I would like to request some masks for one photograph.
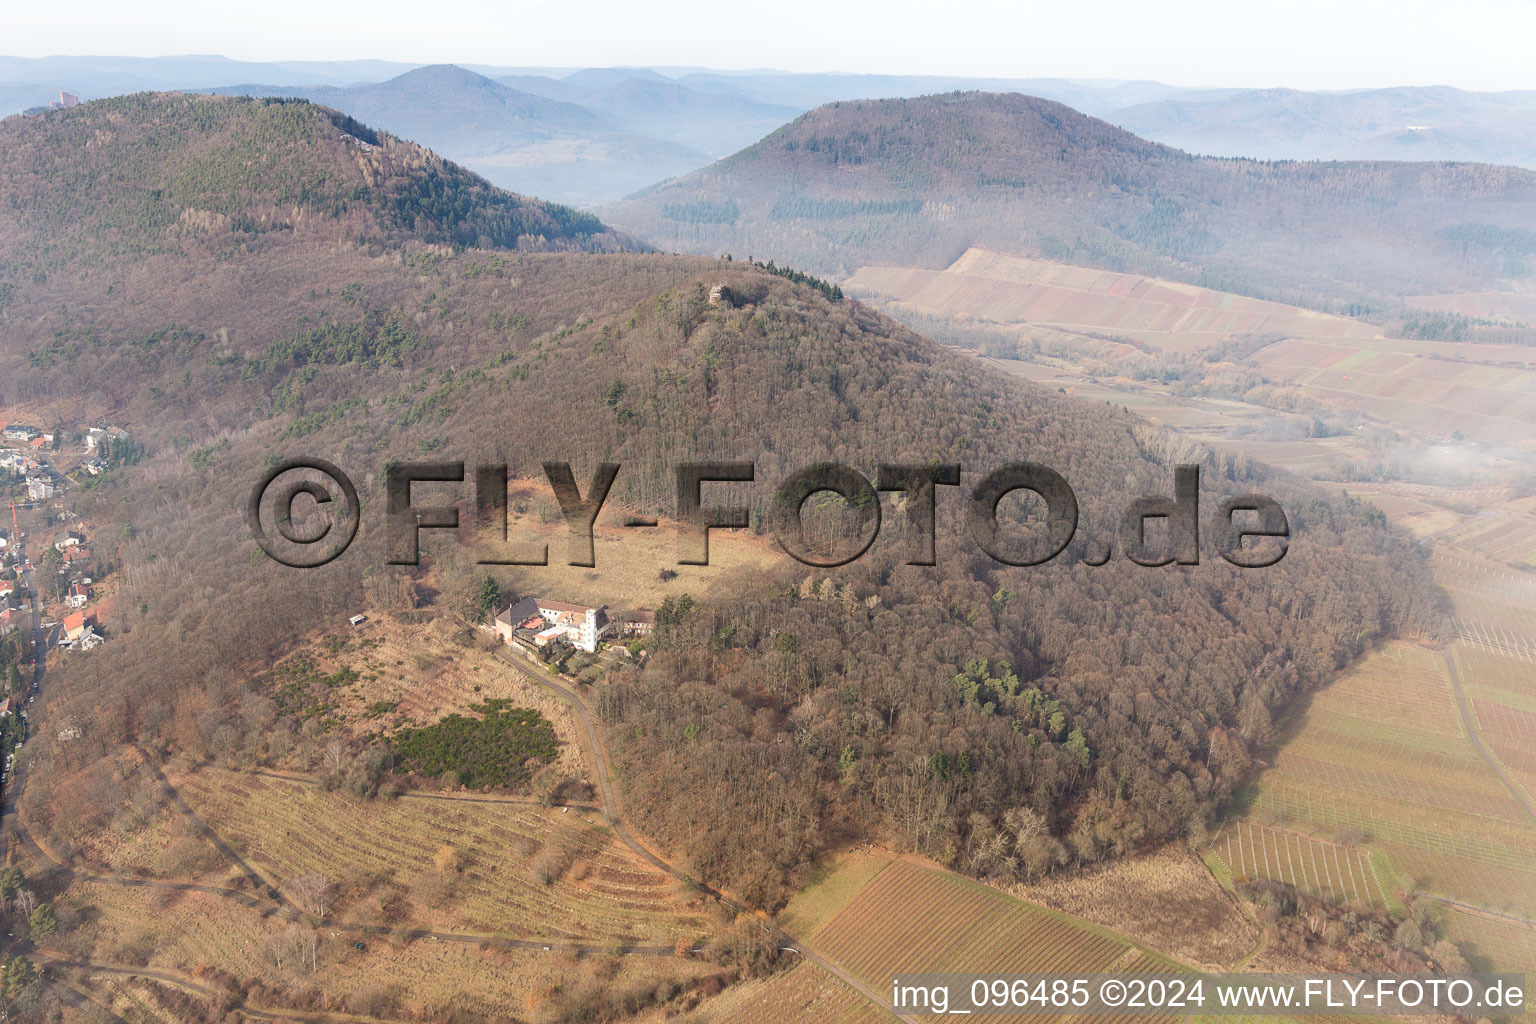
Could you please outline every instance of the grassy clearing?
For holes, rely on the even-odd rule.
[[[74,948],[76,943],[88,943],[75,951],[90,953],[86,958],[102,962],[158,967],[178,971],[194,971],[200,966],[217,966],[238,976],[256,976],[265,970],[263,944],[278,924],[263,919],[257,911],[209,893],[139,888],[75,881],[60,900],[61,907],[80,914],[82,922],[78,929],[63,931],[53,941],[53,948]]]
[[[675,521],[662,519],[656,528],[628,528],[622,525],[629,511],[609,501],[593,527],[595,565],[591,568],[568,565],[568,528],[546,480],[513,480],[509,484],[508,542],[547,545],[549,566],[518,566],[516,580],[519,591],[566,601],[608,606],[614,611],[657,608],[666,597],[677,598],[688,592],[697,597],[743,573],[755,574],[794,565],[769,539],[743,530],[712,530],[709,566],[679,565]],[[663,569],[676,575],[663,580]],[[588,481],[579,481],[584,493]]]
[[[1009,891],[1020,898],[1100,924],[1187,963],[1210,969],[1226,968],[1243,958],[1254,946],[1259,936],[1219,880],[1197,857],[1175,844],[1157,852],[1049,876],[1033,884],[1013,886]]]
[[[854,851],[846,853],[819,869],[814,879],[791,899],[779,915],[779,922],[784,929],[792,934],[812,934],[845,907],[872,879],[893,862],[894,855],[887,853],[866,853]]]

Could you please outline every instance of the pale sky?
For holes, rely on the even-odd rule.
[[[205,0],[73,0],[61,5],[13,0],[0,6],[0,54],[17,56],[218,54],[248,60],[379,58],[412,62],[446,62],[525,66],[696,65],[713,67],[991,76],[1155,79],[1177,85],[1320,88],[1444,84],[1470,89],[1536,89],[1536,0],[1101,0],[1097,3],[977,0],[956,3],[933,0],[773,0],[747,3],[717,0],[478,0],[439,5],[412,0],[329,3],[318,0],[261,0],[252,4],[210,3]]]

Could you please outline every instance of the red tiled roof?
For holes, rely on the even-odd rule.
[[[541,599],[538,603],[540,608],[547,609],[558,612],[575,612],[585,614],[588,610],[594,610],[588,606],[584,606],[554,601],[546,601]]]

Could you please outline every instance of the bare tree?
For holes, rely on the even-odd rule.
[[[342,769],[346,759],[347,749],[345,742],[339,737],[333,737],[325,744],[324,751],[325,761],[332,770],[338,772]]]
[[[282,931],[271,934],[266,941],[265,947],[267,955],[278,969],[282,970],[285,966],[299,970],[307,968],[313,972],[317,967],[318,932],[299,924],[293,924]]]
[[[291,883],[291,887],[301,907],[323,921],[328,910],[333,893],[333,885],[330,879],[320,872],[313,872],[295,878]]]

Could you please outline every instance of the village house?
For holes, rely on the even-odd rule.
[[[8,424],[0,432],[0,436],[3,436],[5,440],[14,442],[29,443],[34,439],[42,436],[42,431],[35,427],[23,424]]]
[[[39,476],[29,476],[26,480],[28,499],[32,501],[40,501],[52,498],[55,492],[55,488],[51,481]]]
[[[13,450],[8,450],[0,453],[0,467],[18,473],[33,475],[41,468],[41,464],[24,452]]]
[[[75,531],[67,531],[54,536],[53,547],[58,551],[62,553],[66,548],[78,546],[84,541],[83,535]]]
[[[86,562],[91,556],[90,549],[82,545],[75,545],[62,549],[62,560],[66,565]]]
[[[72,644],[80,639],[94,624],[94,617],[82,611],[77,611],[65,617],[62,624],[65,632],[65,642]]]
[[[86,449],[92,451],[98,450],[105,441],[113,441],[127,436],[128,432],[122,428],[112,427],[95,426],[84,429],[80,435]]]
[[[91,588],[82,584],[74,584],[70,586],[66,600],[67,605],[71,608],[78,609],[84,607],[88,602],[91,596]]]
[[[624,613],[619,616],[619,631],[621,636],[648,636],[654,631],[655,623],[655,611],[641,609]]]

